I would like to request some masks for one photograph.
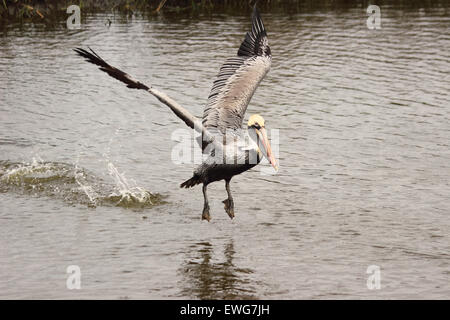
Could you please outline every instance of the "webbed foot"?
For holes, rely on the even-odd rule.
[[[205,206],[203,210],[202,216],[202,220],[207,220],[209,222],[211,218],[209,211],[209,206]]]
[[[233,200],[227,199],[223,200],[224,206],[226,212],[232,220],[235,217],[234,212],[234,204]]]

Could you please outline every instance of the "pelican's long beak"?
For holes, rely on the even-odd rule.
[[[256,129],[260,142],[262,143],[263,149],[262,151],[264,156],[267,158],[275,170],[278,171],[278,166],[277,164],[270,145],[265,128],[263,127],[264,128]]]

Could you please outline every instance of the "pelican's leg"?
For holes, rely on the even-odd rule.
[[[235,215],[234,214],[234,204],[230,189],[230,180],[232,179],[227,179],[226,181],[225,179],[227,194],[228,194],[228,198],[223,201],[223,202],[225,206],[225,210],[231,219],[233,219]]]
[[[203,184],[204,205],[202,216],[202,220],[207,220],[209,223],[211,216],[210,218],[209,209],[210,209],[209,206],[207,195],[207,184]]]

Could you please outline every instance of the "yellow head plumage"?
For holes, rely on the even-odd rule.
[[[255,126],[264,127],[265,125],[265,121],[262,116],[261,116],[258,114],[253,114],[255,115],[251,115],[248,121],[248,127]]]

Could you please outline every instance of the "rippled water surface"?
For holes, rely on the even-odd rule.
[[[227,196],[222,182],[210,186],[212,222],[201,222],[202,188],[180,189],[179,184],[191,176],[193,165],[172,163],[172,150],[177,144],[171,133],[185,126],[167,108],[147,93],[128,89],[76,56],[71,48],[90,46],[112,64],[166,92],[199,117],[215,76],[224,58],[234,55],[249,25],[248,14],[185,16],[181,15],[126,19],[103,14],[88,15],[79,31],[45,28],[39,25],[4,25],[0,39],[0,298],[256,298],[260,299],[317,298],[450,298],[450,115],[450,6],[428,8],[382,7],[382,30],[367,29],[365,8],[332,11],[322,10],[292,14],[263,14],[273,55],[272,68],[252,100],[247,113],[262,113],[269,128],[279,129],[279,173],[266,176],[257,168],[232,179],[237,218],[230,222],[221,202]],[[66,289],[66,267],[78,264],[82,274],[81,290]],[[381,290],[367,290],[368,265],[381,267]],[[108,18],[112,20],[110,28],[104,24]]]

